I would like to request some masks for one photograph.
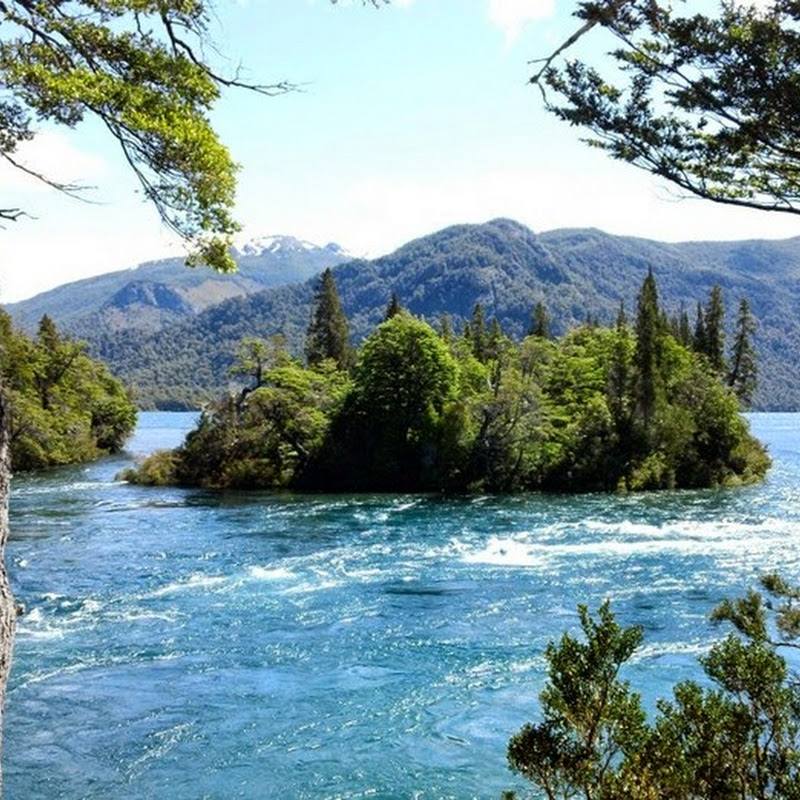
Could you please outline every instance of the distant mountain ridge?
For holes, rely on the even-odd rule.
[[[183,258],[177,257],[148,262],[131,269],[116,271],[62,285],[27,300],[5,306],[17,325],[32,331],[44,313],[58,321],[60,327],[77,335],[91,337],[92,331],[100,327],[118,330],[130,328],[153,331],[228,299],[253,293],[271,287],[307,279],[350,258],[340,246],[332,243],[322,247],[288,236],[263,236],[235,243],[233,254],[238,266],[237,272],[229,274],[216,273],[204,267],[186,268]]]
[[[747,296],[759,326],[756,343],[760,355],[761,387],[756,402],[761,409],[800,409],[800,237],[782,241],[698,242],[672,244],[631,237],[614,236],[595,229],[566,229],[537,234],[513,220],[499,219],[477,225],[456,225],[409,242],[388,255],[372,260],[343,260],[333,267],[343,306],[349,318],[354,340],[361,341],[382,319],[393,292],[409,311],[437,325],[444,313],[458,332],[480,301],[489,320],[496,316],[506,334],[518,339],[527,332],[536,302],[546,304],[556,335],[589,319],[611,322],[622,304],[633,315],[638,291],[649,268],[656,276],[662,306],[669,314],[686,307],[693,321],[697,302],[705,303],[712,284],[720,284],[726,302],[728,322],[732,325],[739,300]],[[194,405],[226,387],[239,340],[245,337],[265,337],[282,332],[296,352],[301,353],[317,277],[295,278],[292,272],[285,273],[293,282],[231,297],[147,329],[120,325],[85,325],[78,314],[65,327],[87,339],[91,352],[107,361],[115,372],[137,388],[142,405],[174,407]],[[60,326],[65,322],[48,310]]]

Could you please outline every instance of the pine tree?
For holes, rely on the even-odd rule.
[[[529,335],[545,339],[549,338],[550,334],[550,317],[542,301],[538,301],[535,307],[531,321],[531,325],[529,331]]]
[[[750,310],[749,304],[746,298],[740,301],[737,317],[732,350],[729,367],[728,382],[744,406],[749,406],[757,386],[757,363],[756,356],[752,341],[756,328],[755,320]]]
[[[657,288],[651,269],[644,281],[637,299],[636,342],[634,353],[636,410],[643,425],[645,437],[650,436],[654,416],[662,391],[660,370],[662,329],[662,318],[659,310]]]
[[[713,370],[719,373],[723,372],[725,367],[724,352],[724,307],[721,288],[716,284],[711,287],[708,301],[704,313],[706,343],[705,353]]]
[[[702,354],[708,353],[708,340],[705,322],[705,313],[701,303],[698,300],[696,311],[695,328],[693,338],[693,348],[695,352]]]
[[[487,356],[488,335],[486,327],[485,314],[482,304],[478,301],[474,308],[471,323],[469,327],[473,354],[479,361],[485,361]]]
[[[393,291],[385,313],[384,320],[390,319],[401,311],[402,307],[395,292]]]
[[[349,366],[350,358],[349,327],[347,319],[342,308],[332,271],[329,267],[323,273],[315,294],[312,318],[308,328],[305,353],[309,366],[316,366],[326,359],[333,359],[342,370]]]
[[[621,302],[615,326],[615,337],[608,370],[607,389],[608,404],[619,436],[627,438],[630,419],[629,415],[630,397],[630,355],[629,342],[630,334],[624,309]]]
[[[449,314],[445,312],[440,316],[440,336],[444,342],[449,344],[452,343],[454,336],[451,319]]]
[[[678,317],[677,340],[684,346],[688,348],[692,347],[693,338],[689,319],[689,315],[684,303],[681,301]]]

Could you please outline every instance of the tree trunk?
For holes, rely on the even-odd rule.
[[[3,711],[7,684],[10,671],[13,643],[16,624],[17,611],[11,589],[5,564],[5,547],[9,533],[9,500],[11,473],[9,425],[7,400],[0,384],[0,754],[2,750],[2,733]],[[0,765],[0,795],[2,795],[2,769]]]

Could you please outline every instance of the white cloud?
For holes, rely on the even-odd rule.
[[[555,0],[488,0],[488,12],[491,23],[500,28],[505,34],[507,43],[513,42],[527,23],[552,16],[555,12]]]
[[[107,166],[103,157],[77,149],[66,135],[56,132],[47,131],[39,133],[30,141],[21,143],[13,159],[26,168],[38,173],[55,182],[66,184],[77,184],[85,186],[99,180],[106,171]],[[0,179],[6,192],[10,189],[27,191],[39,188],[47,188],[45,184],[20,170],[3,160],[0,164]]]
[[[409,240],[453,224],[484,222],[497,217],[510,217],[539,232],[568,227],[594,227],[613,234],[637,236],[663,241],[732,240],[747,238],[786,238],[799,234],[796,219],[719,205],[691,198],[678,199],[652,177],[618,164],[611,172],[587,170],[570,174],[548,169],[497,169],[479,176],[442,182],[373,180],[362,182],[341,193],[337,205],[325,214],[290,221],[284,218],[287,230],[319,243],[335,240],[357,255],[376,256],[390,251]]]
[[[143,261],[182,254],[182,249],[174,236],[156,224],[130,222],[121,226],[113,217],[113,210],[96,207],[81,228],[72,230],[66,225],[54,229],[48,226],[46,237],[40,234],[40,220],[22,220],[0,231],[0,263],[4,264],[0,276],[0,304],[13,303],[60,285],[90,276],[135,266]]]

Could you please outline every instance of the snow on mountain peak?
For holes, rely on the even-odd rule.
[[[285,253],[320,250],[325,249],[329,251],[346,255],[345,251],[337,245],[332,243],[323,248],[308,241],[285,235],[263,235],[247,238],[242,238],[234,242],[235,255],[241,256],[257,256],[267,253]]]

